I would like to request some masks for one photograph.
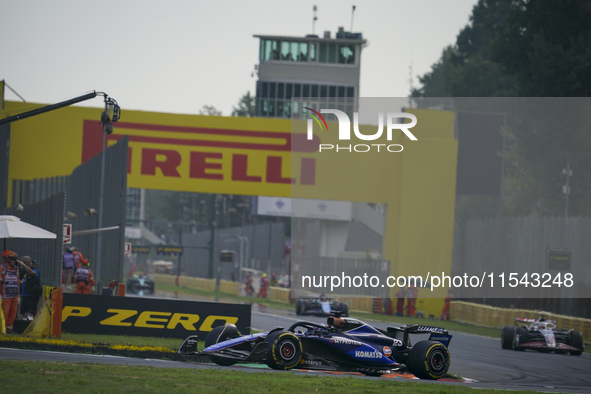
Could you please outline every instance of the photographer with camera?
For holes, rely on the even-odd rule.
[[[6,329],[6,333],[11,333],[13,329],[13,325],[17,314],[19,295],[20,280],[17,265],[18,260],[18,255],[14,252],[8,250],[3,252],[4,261],[0,266],[0,298],[2,301],[2,309],[5,319]]]
[[[32,320],[36,313],[39,299],[42,294],[42,289],[37,262],[28,256],[24,256],[22,260],[22,266],[25,271],[24,280],[21,289],[21,304],[20,311],[26,320]]]
[[[87,259],[82,259],[82,265],[76,272],[74,279],[77,284],[76,291],[77,294],[90,294],[91,286],[94,286],[95,284],[94,278],[92,272],[89,267],[89,263]]]

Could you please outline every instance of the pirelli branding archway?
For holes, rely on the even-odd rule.
[[[122,120],[114,125],[114,133],[107,138],[107,145],[112,144],[125,135],[129,135],[128,187],[207,193],[307,198],[388,204],[383,244],[383,259],[390,261],[390,270],[393,275],[411,274],[423,275],[429,271],[451,272],[457,143],[454,137],[454,114],[450,112],[411,110],[418,120],[412,131],[418,140],[411,142],[402,130],[395,131],[387,143],[403,145],[403,151],[396,153],[384,151],[363,153],[331,150],[319,152],[319,144],[343,145],[347,142],[338,140],[338,119],[326,117],[328,130],[314,130],[313,138],[307,138],[307,119],[294,121],[279,119],[221,117],[157,113],[125,110]],[[9,189],[13,181],[68,175],[77,167],[101,151],[101,125],[98,119],[100,110],[95,108],[69,107],[40,116],[26,119],[12,124],[9,175]],[[5,110],[14,113],[32,108],[30,103],[6,102]],[[360,129],[366,135],[375,134],[375,125]],[[365,144],[378,143],[383,141],[369,141]],[[444,297],[444,292],[432,296]]]

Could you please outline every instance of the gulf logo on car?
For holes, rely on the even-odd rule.
[[[392,351],[389,347],[385,346],[383,349],[383,352],[386,357],[390,357],[392,353]]]

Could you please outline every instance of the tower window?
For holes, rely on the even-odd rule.
[[[329,46],[325,43],[320,43],[319,63],[320,62],[324,63],[327,62],[327,46]]]
[[[302,42],[300,43],[299,44],[299,56],[298,60],[301,61],[305,62],[308,61],[308,43]]]

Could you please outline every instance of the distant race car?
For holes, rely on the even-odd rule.
[[[512,349],[522,351],[527,349],[536,350],[542,352],[552,352],[564,354],[569,353],[572,355],[581,355],[584,350],[583,338],[581,332],[573,330],[560,329],[560,330],[555,329],[556,325],[556,321],[546,320],[543,317],[539,319],[523,318],[515,318],[515,325],[505,325],[501,334],[501,345],[503,349]],[[530,324],[528,328],[526,324]]]
[[[241,362],[264,362],[271,368],[280,370],[301,369],[336,371],[350,371],[376,376],[397,371],[402,372],[407,371],[422,379],[439,379],[445,376],[450,366],[450,355],[447,347],[452,337],[444,328],[414,325],[399,327],[389,327],[385,330],[380,330],[356,319],[340,317],[338,313],[333,317],[328,317],[327,324],[321,324],[299,320],[286,330],[279,327],[267,332],[250,335],[241,335],[233,324],[215,327],[206,337],[204,351],[197,352],[197,336],[189,336],[178,349],[178,354],[207,356],[211,361],[219,365],[228,366]],[[419,341],[413,347],[408,334],[431,334],[428,340]]]
[[[132,294],[149,295],[154,294],[155,285],[154,281],[149,279],[147,275],[134,275],[134,277],[127,279],[126,288],[128,293]]]
[[[334,300],[321,294],[319,297],[314,297],[300,298],[296,299],[296,315],[311,315],[330,316],[332,311],[340,311],[341,316],[348,316],[349,312],[349,306],[347,303]]]

